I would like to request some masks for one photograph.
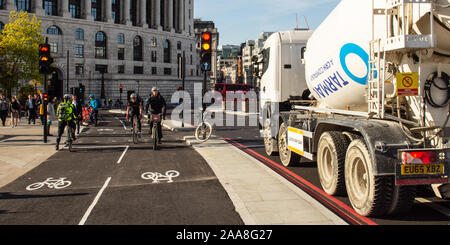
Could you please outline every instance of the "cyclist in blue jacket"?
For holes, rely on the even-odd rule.
[[[88,97],[90,97],[90,103],[88,108],[91,109],[92,109],[91,112],[89,116],[89,120],[95,124],[96,125],[97,125],[98,117],[98,113],[99,107],[98,100],[95,99],[95,95],[93,94],[92,94]]]

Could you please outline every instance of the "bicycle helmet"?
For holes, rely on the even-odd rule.
[[[136,100],[137,96],[134,92],[133,94],[131,94],[130,98],[135,98]]]
[[[152,91],[158,91],[160,90],[156,87],[154,87],[153,86]]]
[[[71,94],[65,94],[64,96],[64,100],[67,101],[71,100],[72,96]]]
[[[89,98],[93,98],[94,100],[95,96],[94,94],[90,94],[89,97]]]

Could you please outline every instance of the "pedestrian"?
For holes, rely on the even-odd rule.
[[[98,120],[99,105],[98,101],[100,100],[95,99],[95,95],[93,94],[92,93],[89,97],[90,99],[90,103],[88,109],[91,109],[91,112],[89,116],[89,119],[92,124],[93,122],[95,126],[97,126]]]
[[[43,95],[42,93],[39,93],[38,98],[37,96],[39,106],[38,107],[39,111],[38,111],[42,126],[43,124],[44,126],[44,103],[45,105]]]
[[[4,94],[0,94],[0,118],[2,122],[2,126],[4,127],[6,123],[6,120],[8,115],[9,103]]]
[[[25,107],[28,113],[28,124],[30,124],[32,120],[33,122],[34,125],[35,123],[37,114],[36,112],[37,108],[37,104],[35,99],[34,99],[32,95],[29,95],[27,100],[26,105]]]
[[[57,102],[57,98],[55,97],[49,102],[47,106],[48,114],[47,127],[48,125],[48,136],[53,136],[53,134],[51,134],[51,128],[52,122],[57,120],[56,114],[55,111],[55,105]]]
[[[72,103],[74,106],[74,113],[76,117],[75,123],[76,125],[77,135],[81,134],[80,133],[81,122],[83,118],[82,116],[83,112],[82,106],[80,102],[78,100],[76,95],[72,95]]]
[[[20,105],[15,97],[12,97],[11,103],[10,104],[11,120],[11,124],[12,128],[13,128],[17,127],[20,110]]]

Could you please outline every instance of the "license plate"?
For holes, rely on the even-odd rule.
[[[401,169],[401,175],[407,176],[416,175],[431,175],[444,174],[444,164],[425,164],[423,165],[403,165]]]

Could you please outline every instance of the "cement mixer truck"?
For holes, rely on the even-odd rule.
[[[380,216],[410,211],[415,197],[417,185],[431,185],[436,194],[443,198],[449,198],[450,150],[450,0],[342,0],[339,4],[308,39],[306,49],[295,53],[305,66],[296,69],[297,74],[305,77],[293,82],[297,85],[282,83],[278,89],[289,88],[301,89],[293,93],[301,97],[280,98],[269,94],[269,84],[278,84],[279,80],[270,74],[271,67],[289,67],[287,60],[269,50],[277,49],[273,42],[266,42],[263,53],[268,53],[263,61],[266,68],[261,76],[261,118],[267,155],[279,153],[281,162],[286,166],[297,165],[302,158],[316,161],[322,189],[330,195],[347,195],[355,211],[364,216]]]

